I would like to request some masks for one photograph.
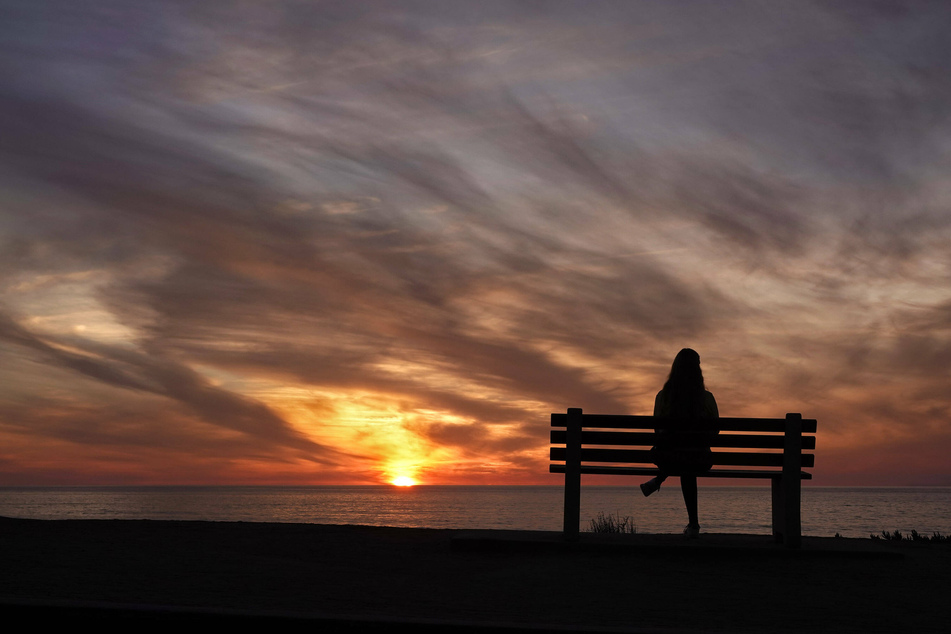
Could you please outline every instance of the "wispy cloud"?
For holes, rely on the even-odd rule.
[[[864,434],[873,455],[895,442],[946,446],[951,423],[946,387],[951,343],[948,158],[947,10],[930,4],[906,11],[902,3],[816,3],[791,7],[746,3],[609,3],[596,13],[569,2],[540,8],[505,1],[475,10],[466,3],[233,3],[110,3],[5,3],[0,55],[1,182],[0,261],[4,316],[0,326],[0,433],[17,441],[2,452],[4,478],[54,469],[34,462],[44,446],[69,458],[52,480],[126,478],[160,482],[159,459],[191,465],[196,479],[250,480],[373,481],[393,472],[388,456],[436,481],[485,478],[477,462],[490,454],[499,481],[545,481],[546,414],[572,405],[600,411],[646,411],[679,347],[697,347],[724,414],[778,415],[800,410],[823,421],[827,451],[845,454]],[[910,465],[901,481],[948,482],[944,463]],[[829,469],[841,481],[871,477]],[[108,446],[111,464],[95,452]]]

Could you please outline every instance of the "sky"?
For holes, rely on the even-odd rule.
[[[819,420],[816,485],[951,485],[951,6],[943,2],[804,1],[424,2],[0,0],[0,371],[0,485],[187,484],[376,484],[403,477],[429,484],[560,484],[548,470],[549,414],[578,406],[591,413],[649,414],[678,349],[695,348],[722,416],[782,417],[789,411]]]

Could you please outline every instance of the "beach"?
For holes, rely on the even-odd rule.
[[[951,549],[947,544],[892,543],[867,539],[805,538],[801,551],[778,548],[766,535],[705,535],[693,542],[676,535],[583,535],[580,544],[566,548],[555,533],[446,530],[300,524],[126,520],[27,520],[0,518],[0,595],[7,610],[29,611],[36,622],[70,614],[66,609],[87,609],[100,616],[117,607],[133,606],[153,616],[161,611],[194,616],[314,619],[337,625],[409,622],[436,627],[465,624],[479,628],[560,627],[577,630],[612,628],[631,631],[827,631],[832,632],[943,631]]]

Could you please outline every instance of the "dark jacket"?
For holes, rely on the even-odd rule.
[[[654,461],[661,470],[671,475],[699,473],[709,470],[713,463],[710,445],[717,432],[718,409],[714,396],[709,391],[705,391],[702,409],[699,417],[683,418],[673,418],[663,427],[655,429],[657,436],[657,444],[652,450]],[[654,417],[669,417],[672,413],[671,401],[665,391],[661,390],[655,398]]]

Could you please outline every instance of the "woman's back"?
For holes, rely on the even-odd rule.
[[[702,398],[695,404],[689,407],[679,407],[667,391],[662,389],[655,398],[654,416],[667,418],[669,422],[662,428],[654,429],[658,436],[658,447],[668,449],[702,448],[709,452],[711,440],[719,433],[716,421],[718,417],[718,410],[715,398],[711,392],[704,390]]]
[[[653,416],[673,417],[671,416],[711,419],[718,419],[718,410],[715,398],[711,392],[703,390],[702,398],[698,399],[696,405],[678,406],[679,404],[665,388],[656,394]]]

